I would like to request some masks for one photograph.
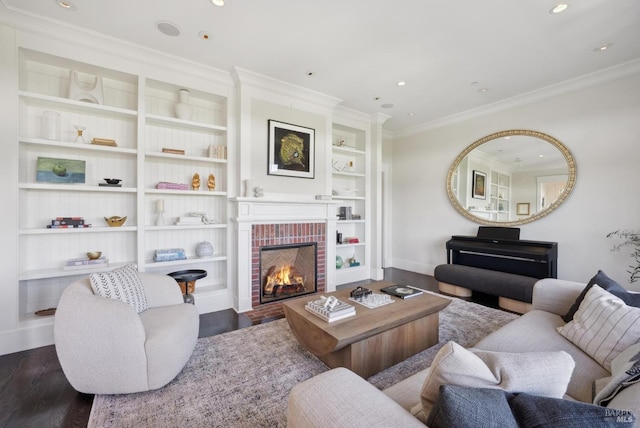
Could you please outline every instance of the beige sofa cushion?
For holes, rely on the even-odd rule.
[[[510,392],[524,392],[540,396],[563,398],[574,367],[574,362],[570,355],[563,351],[551,352],[507,353],[476,350],[470,351],[454,342],[448,342],[436,355],[428,372],[421,391],[421,400],[424,412],[428,415],[438,395],[440,385],[454,385],[478,388],[491,388],[500,389]]]
[[[593,285],[588,291],[574,316],[572,321],[557,329],[560,334],[582,349],[586,353],[608,370],[611,368],[611,361],[626,348],[639,341],[640,335],[640,308],[636,308],[626,305],[623,300],[615,296],[597,285]]]
[[[580,401],[591,402],[593,398],[592,391],[593,382],[598,379],[610,376],[610,373],[580,349],[558,333],[556,328],[565,324],[560,315],[553,314],[545,311],[533,310],[504,326],[497,331],[487,336],[476,344],[475,348],[489,351],[502,352],[534,352],[563,350],[571,355],[576,364],[575,368],[567,389],[567,394],[571,397]]]

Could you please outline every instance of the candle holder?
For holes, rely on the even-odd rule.
[[[164,206],[164,200],[160,199],[156,201],[156,206],[157,216],[155,225],[158,226],[163,226],[167,223],[165,223],[164,214],[165,211]]]
[[[82,144],[86,144],[86,141],[83,135],[83,133],[86,129],[86,127],[81,125],[74,125],[75,130],[76,128],[77,134],[76,142]]]

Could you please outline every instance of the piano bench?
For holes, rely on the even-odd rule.
[[[439,283],[439,290],[444,293],[462,297],[470,297],[474,290],[499,297],[499,306],[507,310],[520,313],[524,313],[530,310],[534,286],[538,278],[491,270],[456,264],[443,264],[435,267],[434,276]]]

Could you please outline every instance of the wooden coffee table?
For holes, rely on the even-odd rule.
[[[438,343],[439,337],[439,312],[449,304],[451,300],[427,293],[405,300],[393,297],[394,302],[374,309],[349,301],[351,289],[345,289],[323,295],[332,295],[355,306],[357,315],[329,323],[304,310],[305,303],[319,296],[309,296],[288,300],[282,304],[285,315],[291,329],[298,340],[305,348],[330,367],[345,367],[366,378],[404,360],[409,357]],[[364,286],[376,293],[380,293],[380,288],[394,284],[389,282],[381,281]]]

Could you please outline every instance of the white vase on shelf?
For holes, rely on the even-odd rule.
[[[177,118],[184,120],[190,120],[192,113],[192,106],[188,104],[189,98],[189,91],[185,89],[179,89],[179,102],[175,106],[175,113]]]

